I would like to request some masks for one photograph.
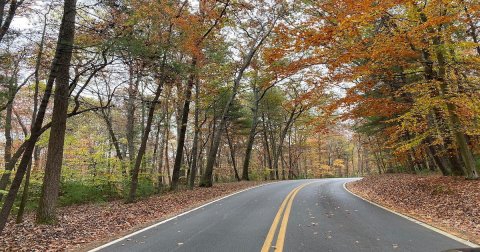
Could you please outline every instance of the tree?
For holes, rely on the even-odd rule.
[[[249,44],[247,51],[243,57],[240,67],[233,82],[232,91],[231,95],[227,101],[223,110],[218,128],[216,129],[212,140],[212,144],[207,157],[207,162],[205,172],[200,182],[200,186],[205,187],[211,187],[213,182],[213,169],[221,139],[227,120],[226,114],[227,115],[231,107],[236,96],[241,83],[241,81],[245,72],[249,66],[257,52],[267,39],[275,27],[278,20],[281,16],[284,10],[282,5],[273,7],[280,13],[275,13],[272,17],[263,23],[260,20],[259,31]]]
[[[17,1],[19,0],[6,1],[8,0],[4,0],[0,1],[0,41],[1,43],[4,37],[7,33],[10,27],[12,21],[16,14],[18,7],[22,5],[24,1],[23,0]]]
[[[0,235],[6,224],[8,216],[13,205],[15,198],[27,169],[28,164],[31,160],[36,141],[41,133],[41,129],[54,81],[59,75],[65,77],[68,82],[68,72],[73,49],[73,44],[75,29],[76,0],[65,0],[62,20],[55,53],[46,87],[33,128],[32,127],[31,135],[26,144],[24,152],[16,173],[0,213]]]
[[[192,72],[188,78],[187,85],[185,92],[185,98],[184,105],[182,110],[181,121],[178,139],[177,144],[175,160],[172,175],[172,179],[171,190],[175,190],[177,187],[180,174],[180,169],[183,157],[183,153],[185,142],[185,138],[187,127],[190,106],[192,91],[192,89],[197,78],[196,75],[196,69],[198,62],[198,52],[193,52],[194,54],[191,59],[190,70]],[[230,4],[227,0],[223,5],[220,12],[211,25],[200,38],[194,39],[194,43],[193,48],[200,51],[199,49],[204,41],[214,29],[218,26],[226,12],[227,8]],[[199,8],[201,17],[200,24],[205,23],[206,19],[205,15],[206,2],[201,0]],[[193,176],[194,172],[190,175]],[[217,2],[216,0],[214,4]]]

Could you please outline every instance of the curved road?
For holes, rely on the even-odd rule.
[[[410,251],[435,252],[467,246],[454,240],[364,201],[349,193],[343,188],[343,184],[354,179],[323,179],[319,180],[299,180],[274,183],[248,190],[216,202],[152,228],[97,249],[97,251],[201,251],[209,252],[220,251],[262,251],[384,251]]]

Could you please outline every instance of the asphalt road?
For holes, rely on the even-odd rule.
[[[128,238],[123,239],[99,251],[192,251],[198,252],[231,251],[343,251],[407,251],[436,252],[467,246],[433,231],[355,197],[344,189],[342,185],[350,179],[325,179],[321,180],[303,180],[279,182],[252,189],[226,198]]]

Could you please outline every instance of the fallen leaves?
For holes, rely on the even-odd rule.
[[[33,214],[28,214],[22,224],[16,224],[11,219],[0,237],[0,251],[61,251],[82,248],[91,243],[110,240],[122,234],[133,231],[142,227],[206,202],[258,184],[260,182],[238,182],[234,183],[216,184],[210,188],[198,188],[159,195],[144,199],[131,204],[126,204],[122,201],[115,201],[104,204],[91,204],[72,206],[58,209],[59,223],[53,226],[43,225],[36,225]]]
[[[372,201],[417,219],[471,241],[480,243],[480,181],[470,180],[466,180],[462,177],[426,176],[403,174],[387,174],[383,175],[371,176],[358,181],[347,184],[348,189],[357,194]]]

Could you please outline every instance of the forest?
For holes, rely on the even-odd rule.
[[[476,0],[254,0],[56,0],[48,1],[0,0],[0,219],[0,235],[10,217],[21,223],[25,214],[33,212],[37,223],[53,224],[57,221],[56,212],[59,207],[86,203],[122,200],[128,204],[152,195],[244,180],[277,180],[360,176],[389,173],[436,174],[478,179],[480,170],[480,3]]]

